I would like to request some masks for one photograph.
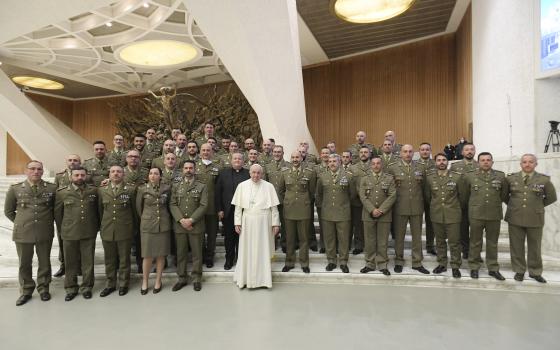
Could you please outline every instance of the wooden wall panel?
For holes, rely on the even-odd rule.
[[[24,173],[25,166],[31,159],[11,136],[12,135],[7,134],[7,144],[6,175],[16,175]]]
[[[124,97],[118,97],[114,98],[109,98],[75,101],[73,112],[73,130],[89,142],[93,142],[97,140],[102,140],[106,143],[108,148],[112,148],[112,140],[116,131],[114,124],[116,120],[116,116],[109,104],[115,102]]]
[[[472,133],[472,17],[471,6],[470,4],[456,33],[456,57],[457,77],[456,81],[457,101],[456,107],[458,119],[463,123],[460,127],[462,129],[462,133],[469,141],[473,140]]]

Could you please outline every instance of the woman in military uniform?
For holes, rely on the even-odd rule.
[[[153,258],[156,258],[156,279],[153,291],[154,294],[159,293],[162,287],[161,279],[166,257],[170,252],[170,243],[171,219],[169,209],[169,202],[171,194],[171,190],[169,186],[161,183],[161,170],[158,168],[151,168],[149,174],[147,184],[139,186],[137,195],[136,204],[138,215],[140,219],[141,245],[141,252],[143,259],[143,278],[141,290],[141,294],[144,295],[148,292],[148,280],[152,265]]]

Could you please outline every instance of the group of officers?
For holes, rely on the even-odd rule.
[[[280,201],[281,233],[276,245],[286,253],[283,272],[291,271],[298,260],[304,273],[309,273],[309,250],[326,253],[328,272],[338,268],[347,274],[349,254],[364,254],[366,264],[359,272],[366,273],[377,270],[389,277],[387,249],[390,236],[394,241],[394,273],[403,272],[405,235],[409,225],[412,239],[411,256],[412,268],[422,274],[431,273],[423,266],[422,225],[426,224],[426,252],[437,256],[438,265],[432,272],[439,275],[451,267],[453,277],[460,278],[462,258],[468,259],[471,278],[477,278],[483,262],[481,255],[484,232],[486,236],[486,264],[489,275],[499,280],[505,279],[498,269],[498,238],[503,217],[502,203],[508,204],[505,218],[509,226],[510,251],[515,280],[522,281],[527,270],[530,277],[541,283],[547,282],[542,276],[541,242],[544,223],[544,207],[556,202],[556,192],[548,176],[536,172],[537,158],[528,153],[521,157],[521,171],[507,175],[493,168],[492,154],[481,152],[475,161],[475,146],[468,142],[462,149],[463,159],[449,166],[445,153],[433,155],[430,143],[420,144],[416,161],[414,146],[397,144],[394,131],[387,131],[380,149],[367,142],[365,131],[356,132],[356,142],[339,154],[333,141],[322,148],[318,157],[308,152],[309,144],[303,140],[291,154],[289,163],[284,160],[284,148],[265,138],[259,153],[252,138],[244,139],[243,150],[231,136],[214,136],[214,125],[206,122],[203,135],[190,141],[179,129],[172,130],[170,139],[160,142],[153,128],[134,137],[131,149],[125,150],[123,135],[114,135],[114,148],[108,152],[104,141],[93,142],[94,157],[81,162],[79,155],[66,156],[66,169],[56,175],[54,184],[42,180],[43,166],[40,161],[29,161],[26,170],[27,180],[11,186],[6,196],[5,215],[14,223],[13,236],[19,259],[20,296],[15,305],[26,304],[36,287],[43,302],[50,299],[49,286],[51,279],[50,252],[56,223],[60,266],[54,277],[65,277],[66,300],[70,301],[80,292],[86,300],[93,296],[95,241],[99,231],[103,245],[107,283],[100,296],[105,297],[118,289],[120,296],[128,293],[131,268],[131,250],[136,259],[138,273],[145,273],[141,293],[147,293],[147,276],[153,259],[158,259],[155,293],[161,291],[161,271],[168,262],[177,266],[177,282],[171,290],[178,291],[192,279],[195,291],[201,290],[202,265],[213,268],[219,220],[222,221],[226,252],[225,270],[230,270],[236,263],[238,237],[233,227],[231,199],[237,185],[250,177],[247,170],[253,164],[261,164],[265,179],[274,185]],[[32,261],[35,249],[38,259],[37,284],[32,277]],[[314,224],[315,208],[319,219],[319,239]],[[187,259],[193,263],[191,276],[187,276]],[[525,240],[529,248],[526,260]],[[77,275],[83,275],[79,286]]]

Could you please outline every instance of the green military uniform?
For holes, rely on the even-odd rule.
[[[447,251],[447,246],[449,243],[450,255],[450,264],[453,269],[458,269],[461,265],[460,228],[462,214],[461,203],[462,193],[461,189],[462,175],[451,171],[446,171],[441,174],[436,171],[431,171],[426,177],[424,192],[425,201],[430,204],[430,214],[436,238],[437,259],[440,266],[447,267],[448,262]]]
[[[197,136],[199,137],[195,138],[195,142],[197,143],[199,150],[203,144],[207,143],[208,139],[205,135],[201,135],[203,136]],[[214,135],[215,136],[211,136],[216,139],[217,143],[217,145],[220,145],[221,143],[221,138],[218,137]]]
[[[430,216],[430,207],[429,203],[425,202],[424,209],[425,232],[426,246],[426,251],[434,251],[434,243],[435,237],[433,227]],[[423,169],[425,175],[431,171],[436,169],[436,165],[434,160],[430,158],[426,159],[419,158],[417,162]]]
[[[308,164],[308,166],[310,166],[312,167],[321,163],[321,162],[317,156],[313,154],[308,153],[306,156],[306,158],[302,160],[302,164],[304,162]]]
[[[219,160],[223,168],[230,168],[232,167],[231,162],[232,153],[227,153],[219,156],[218,157]]]
[[[162,183],[155,185],[148,183],[138,187],[136,195],[136,211],[140,220],[140,228],[142,257],[158,257],[170,255],[170,235],[172,227],[172,222],[169,209],[169,205],[171,198],[171,186]]]
[[[263,179],[266,175],[266,172],[265,165],[258,162],[259,161],[253,162],[252,162],[248,160],[244,163],[243,167],[248,170],[249,170],[251,166],[256,164],[261,166],[262,167],[263,175],[262,173]]]
[[[507,208],[505,219],[509,225],[510,250],[513,272],[524,274],[528,267],[530,276],[541,276],[543,268],[541,253],[541,244],[544,221],[544,208],[557,201],[557,194],[549,176],[534,172],[526,178],[524,172],[517,172],[506,176],[506,198]],[[525,255],[525,239],[527,240],[528,252],[526,262]]]
[[[122,167],[126,166],[126,159],[127,151],[123,149],[124,150],[119,150],[113,149],[107,156],[107,161],[109,169],[111,166],[118,165]]]
[[[144,150],[151,154],[153,156],[152,159],[159,157],[162,153],[162,143],[156,140],[149,142],[151,141],[146,140],[146,143],[144,147]]]
[[[404,245],[406,229],[407,224],[410,223],[410,228],[412,239],[412,268],[421,267],[423,258],[422,249],[422,218],[424,206],[423,193],[423,174],[422,169],[416,162],[412,161],[409,165],[402,160],[399,161],[388,167],[387,172],[393,176],[397,190],[397,197],[395,205],[393,209],[393,224],[395,236],[395,265],[404,266]]]
[[[123,182],[128,185],[133,186],[138,186],[144,184],[148,181],[149,170],[142,168],[133,169],[128,166],[124,167],[124,175]]]
[[[176,238],[177,254],[177,272],[179,283],[187,283],[187,255],[190,247],[192,254],[192,260],[193,266],[191,274],[194,282],[201,282],[202,274],[203,252],[203,245],[205,229],[205,219],[209,197],[206,185],[202,182],[196,180],[188,181],[185,179],[173,186],[170,207],[171,214],[174,222],[174,230]],[[191,231],[186,229],[179,223],[182,218],[191,218],[193,223]]]
[[[117,282],[117,269],[118,267],[119,288],[128,288],[130,277],[130,260],[131,246],[135,231],[134,221],[135,213],[135,187],[126,184],[123,182],[115,186],[111,183],[98,188],[98,196],[101,221],[100,235],[102,240],[105,257],[105,270],[107,278],[106,285],[107,288],[116,288]]]
[[[272,161],[273,161],[272,152],[268,153],[267,153],[261,152],[263,153],[260,153],[256,161],[264,167]]]
[[[55,184],[58,189],[69,186],[72,182],[71,173],[71,169],[67,169],[61,172],[60,172],[55,175]],[[59,245],[59,250],[58,259],[61,265],[60,267],[65,269],[64,262],[64,249],[63,240],[59,231],[57,229],[57,237]]]
[[[277,207],[279,214],[281,224],[279,237],[280,245],[285,252],[286,250],[286,234],[284,217],[283,210],[283,193],[281,192],[280,185],[283,177],[282,170],[291,166],[291,164],[282,159],[278,161],[273,160],[265,166],[265,179],[269,182],[274,186],[280,203]],[[311,212],[313,209],[311,207]]]
[[[147,145],[145,145],[143,149],[140,151],[140,168],[144,169],[148,171],[151,169],[153,159],[159,157],[159,154],[148,149]],[[131,149],[139,151],[135,148]]]
[[[316,207],[319,224],[319,245],[321,249],[325,249],[322,221],[321,207],[321,203],[315,200],[315,207]],[[310,223],[310,238],[309,245],[311,249],[317,248],[317,241],[314,220],[314,212],[312,209],[312,219]],[[315,171],[317,178],[324,172],[328,171],[327,163],[314,164],[310,162],[301,164],[311,168]]]
[[[74,184],[67,186],[57,190],[54,213],[57,229],[63,240],[65,260],[65,277],[64,286],[67,293],[91,292],[94,284],[94,262],[96,237],[100,227],[100,220],[98,192],[96,187],[88,184],[79,187]],[[83,276],[81,286],[77,282],[77,276],[80,270]]]
[[[479,270],[482,263],[481,253],[483,242],[483,234],[486,230],[486,264],[489,271],[499,271],[498,256],[498,240],[500,231],[501,221],[503,217],[502,206],[502,201],[505,200],[507,187],[505,183],[505,173],[492,169],[486,172],[478,169],[464,175],[464,180],[462,185],[464,189],[463,207],[468,207],[470,229],[469,266],[471,270]]]
[[[95,157],[85,160],[83,164],[83,168],[85,168],[87,172],[86,182],[91,183],[98,188],[103,180],[108,179],[109,175],[109,170],[110,168],[107,157],[100,159]]]
[[[153,168],[155,167],[161,169],[162,171],[165,169],[165,165],[164,161],[165,159],[165,155],[161,155],[158,157],[153,159],[151,167]],[[183,170],[177,165],[179,164],[177,160],[175,167],[176,169]]]
[[[400,161],[400,157],[396,156],[398,155],[390,154],[389,155],[382,153],[380,153],[380,158],[382,162],[383,169],[385,169],[385,171],[390,167]]]
[[[204,164],[203,160],[199,159],[196,164],[196,176],[197,180],[205,184],[208,195],[205,217],[206,238],[203,245],[204,251],[204,259],[206,263],[213,263],[214,259],[216,243],[216,239],[218,228],[218,218],[215,206],[214,190],[217,177],[221,166],[219,162],[214,160],[208,165]]]
[[[364,229],[364,242],[366,266],[372,269],[386,269],[389,260],[387,252],[388,238],[392,220],[392,208],[395,202],[397,195],[394,180],[392,175],[381,172],[378,174],[371,172],[361,178],[358,194],[360,199],[363,204],[362,217]],[[383,214],[379,217],[375,217],[371,214],[375,209],[379,209]]]
[[[182,169],[184,164],[187,160],[191,160],[195,162],[196,162],[200,159],[198,155],[193,156],[192,158],[188,153],[186,148],[181,152],[178,153],[176,150],[175,153],[177,157],[176,162],[176,166],[178,169]]]
[[[181,181],[182,181],[182,171],[178,169],[170,170],[169,170],[164,167],[162,170],[161,183],[170,186]]]
[[[299,243],[299,260],[302,268],[309,267],[309,245],[308,247],[310,221],[312,217],[313,205],[313,199],[315,194],[316,184],[316,174],[311,168],[304,168],[301,163],[298,168],[292,167],[286,167],[281,170],[281,175],[279,187],[282,194],[283,200],[284,214],[287,246],[286,253],[285,266],[290,268],[294,267],[295,261],[296,239]]]
[[[349,241],[351,243],[353,237],[354,248],[358,250],[364,250],[364,235],[362,217],[363,206],[358,195],[351,201],[351,220],[352,228],[350,232]],[[354,178],[354,183],[356,187],[355,192],[359,194],[359,189],[361,178],[371,173],[371,168],[370,161],[363,162],[360,160],[349,168]]]
[[[5,216],[14,223],[12,239],[15,243],[19,261],[19,270],[18,275],[21,295],[31,295],[35,288],[35,282],[32,277],[32,262],[35,249],[38,258],[37,289],[39,293],[49,292],[49,285],[51,281],[51,273],[50,254],[54,232],[54,208],[56,188],[55,184],[41,180],[37,185],[33,186],[30,182],[26,181],[15,184],[10,187],[6,195],[4,211]]]
[[[358,143],[354,143],[347,148],[351,152],[352,156],[352,163],[355,164],[359,163],[361,161],[359,156],[359,152],[361,148],[365,146],[369,149],[370,153],[370,158],[378,154],[377,150],[373,144],[367,143],[360,144]]]
[[[463,253],[466,257],[468,255],[469,245],[470,245],[469,240],[470,235],[469,228],[470,227],[469,220],[468,207],[465,207],[462,213],[461,227],[460,234],[460,241]],[[451,164],[450,169],[453,172],[459,173],[463,175],[470,172],[475,171],[479,167],[477,162],[473,160],[470,162],[465,159],[460,160]]]
[[[338,247],[340,265],[347,265],[349,246],[349,236],[351,220],[351,200],[357,195],[355,192],[356,187],[353,182],[354,180],[351,174],[339,168],[337,172],[333,173],[329,170],[323,173],[318,176],[316,198],[321,207],[321,217],[324,234],[325,245],[328,262],[333,264],[337,264],[337,256],[336,251]]]
[[[220,158],[224,156],[229,154],[229,150],[225,150],[224,148],[222,148],[218,149],[215,153],[215,156]]]

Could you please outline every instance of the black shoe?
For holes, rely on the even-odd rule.
[[[67,301],[67,302],[72,300],[79,294],[77,293],[67,293],[65,297],[65,301]]]
[[[230,270],[232,269],[233,265],[233,263],[229,261],[225,261],[227,262],[224,265],[224,269],[229,271]]]
[[[201,282],[194,282],[193,286],[193,290],[196,291],[200,291],[202,287],[201,286]]]
[[[340,265],[340,268],[343,273],[349,273],[349,269],[347,265]]]
[[[430,273],[427,269],[422,266],[418,266],[420,267],[413,267],[412,269],[417,271],[423,274],[430,274]]]
[[[318,251],[318,247],[316,246],[311,246],[310,249],[311,251],[316,252]],[[324,248],[321,248],[322,251]]]
[[[336,268],[336,264],[332,263],[329,263],[326,267],[326,271],[331,271],[335,269]]]
[[[540,275],[529,275],[529,277],[534,279],[535,280],[540,283],[547,283],[547,281]]]
[[[469,252],[467,251],[463,252],[462,255],[463,259],[468,259],[469,255]]]
[[[92,297],[92,293],[91,291],[87,291],[83,293],[83,297],[86,299],[91,299]]]
[[[163,284],[162,285],[161,283],[159,288],[155,288],[154,286],[153,293],[153,294],[157,294],[162,290]]]
[[[399,273],[401,273],[403,270],[403,266],[401,265],[395,265],[394,270],[394,272]]]
[[[429,254],[435,256],[437,255],[437,253],[434,248],[429,248],[431,249],[427,249],[427,254]]]
[[[128,292],[128,288],[126,287],[123,287],[119,288],[119,296],[123,296],[127,294]]]
[[[455,278],[461,278],[461,273],[459,269],[457,268],[452,268],[452,276]]]
[[[319,253],[323,254],[327,251],[326,250],[325,248],[321,248],[319,251]],[[315,249],[314,251],[316,251]]]
[[[505,276],[504,278],[499,271],[489,271],[489,275],[500,281],[504,281],[505,280]]]
[[[17,299],[16,304],[16,306],[20,306],[25,304],[33,297],[30,295],[22,295]]]
[[[148,288],[144,289],[141,289],[141,295],[146,295],[148,292]]]
[[[362,253],[363,251],[363,249],[354,249],[352,252],[353,255],[357,255]]]
[[[287,251],[286,247],[281,247],[282,252],[283,252],[285,255]]]
[[[59,270],[52,276],[58,278],[59,278],[65,275],[65,270],[64,266],[61,266]]]
[[[49,301],[51,298],[51,294],[48,292],[44,292],[40,294],[40,297],[42,301]]]
[[[282,270],[282,272],[288,272],[295,267],[291,266],[293,267],[285,266],[284,266]]]
[[[310,268],[308,267],[302,267],[302,271],[307,274],[311,273],[310,272]]]
[[[434,274],[440,274],[447,271],[447,268],[446,267],[442,265],[438,265],[433,271]]]
[[[111,287],[109,288],[104,288],[100,294],[100,297],[105,297],[109,295],[115,291],[116,289],[115,287]]]
[[[383,275],[388,276],[392,275],[391,274],[389,270],[385,268],[386,269],[382,269],[379,271],[383,273]]]
[[[524,274],[522,273],[517,273],[514,275],[514,279],[517,281],[522,282],[524,279]]]
[[[479,277],[479,271],[477,270],[471,270],[470,273],[470,277],[473,279],[478,279]]]
[[[360,273],[365,273],[363,274],[374,271],[376,270],[369,267],[365,266],[367,267],[363,267],[360,271]]]
[[[214,265],[213,261],[207,261],[205,264],[207,268],[212,268]]]
[[[143,274],[143,269],[141,265],[137,265],[137,274]]]
[[[187,283],[185,282],[178,282],[172,287],[172,291],[175,292],[181,290],[183,287],[187,285]]]

